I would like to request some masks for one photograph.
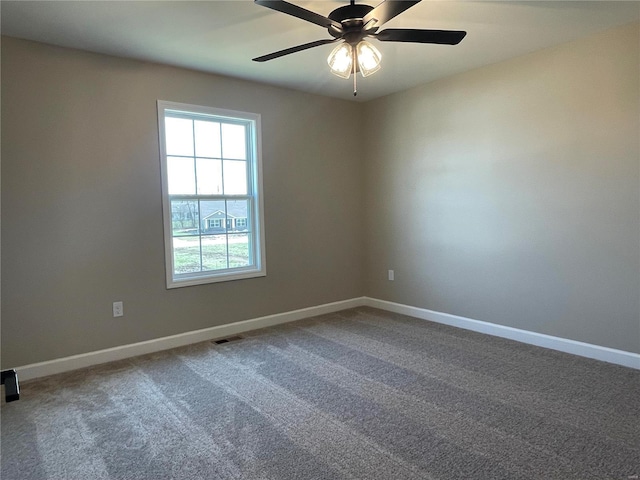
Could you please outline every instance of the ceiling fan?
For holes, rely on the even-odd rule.
[[[364,38],[371,37],[383,42],[403,42],[456,45],[465,37],[466,31],[413,29],[386,29],[378,32],[380,26],[421,1],[422,0],[385,0],[375,7],[363,4],[356,4],[354,0],[350,0],[350,4],[335,9],[326,17],[283,0],[254,0],[256,4],[293,16],[326,28],[333,38],[314,41],[254,58],[253,61],[263,62],[322,45],[342,41],[330,54],[328,60],[332,73],[347,79],[354,73],[354,97],[357,93],[356,84],[356,74],[359,70],[363,76],[368,76],[380,68],[381,53]]]

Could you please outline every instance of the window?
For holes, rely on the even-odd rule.
[[[217,109],[162,101],[158,101],[158,119],[159,123],[167,284],[168,288],[262,276],[266,274],[264,255],[264,236],[262,210],[260,140],[260,116],[256,114]],[[239,217],[245,221],[241,232],[236,232],[234,220]]]
[[[246,228],[247,224],[247,222],[246,218],[239,218],[237,219],[236,220],[236,228],[238,229],[242,228]]]

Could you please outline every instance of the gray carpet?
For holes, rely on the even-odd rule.
[[[640,474],[640,371],[603,363],[368,308],[358,308],[246,334],[242,340],[219,345],[210,342],[23,383],[20,401],[2,405],[2,479],[191,479],[605,479],[626,480]]]

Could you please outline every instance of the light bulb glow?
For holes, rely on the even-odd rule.
[[[332,51],[327,60],[331,70],[331,72],[340,77],[347,79],[350,77],[352,71],[353,59],[353,50],[352,46],[345,42],[339,45]]]
[[[380,69],[381,54],[371,43],[364,41],[360,41],[356,47],[359,69],[364,77],[371,75]]]

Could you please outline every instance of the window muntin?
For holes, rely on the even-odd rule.
[[[261,204],[260,115],[159,101],[158,105],[163,189],[167,282],[169,288],[265,275],[263,222]]]

